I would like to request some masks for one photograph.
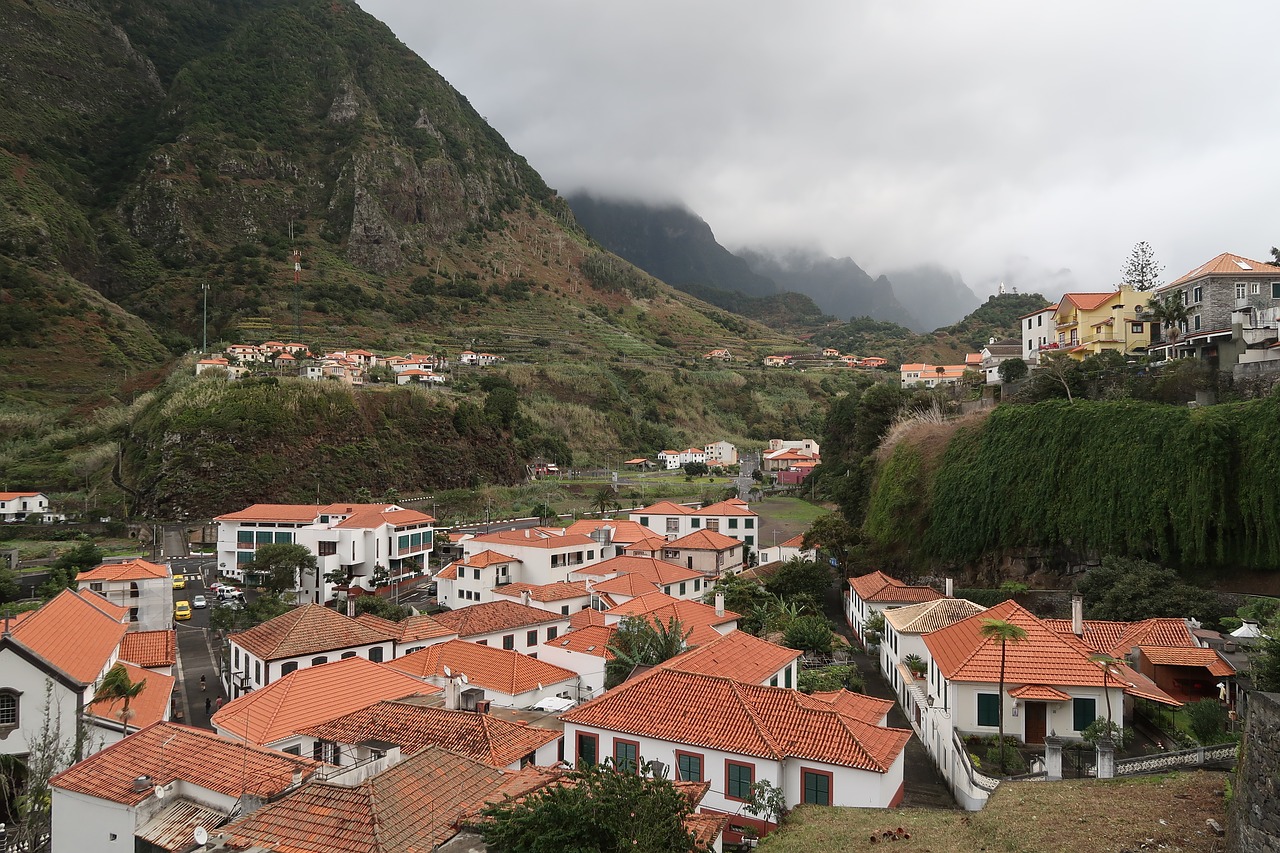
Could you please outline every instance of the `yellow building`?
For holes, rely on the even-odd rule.
[[[1059,301],[1055,319],[1057,347],[1041,347],[1042,351],[1055,349],[1070,353],[1073,358],[1080,360],[1091,354],[1114,350],[1126,356],[1145,353],[1151,342],[1152,320],[1149,307],[1152,296],[1124,286],[1118,290],[1107,293],[1066,293]]]

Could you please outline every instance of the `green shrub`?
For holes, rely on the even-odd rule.
[[[1210,745],[1221,742],[1226,738],[1226,732],[1229,720],[1227,711],[1223,705],[1216,700],[1206,698],[1187,705],[1186,710],[1191,731],[1202,745]]]

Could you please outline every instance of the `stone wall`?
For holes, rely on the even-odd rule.
[[[1280,853],[1280,693],[1250,693],[1243,753],[1233,785],[1234,796],[1228,816],[1227,849],[1231,853]]]

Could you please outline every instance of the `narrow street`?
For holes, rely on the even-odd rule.
[[[220,696],[227,701],[218,678],[218,668],[210,646],[209,614],[215,598],[206,586],[206,576],[212,576],[213,558],[205,557],[174,558],[169,561],[174,575],[185,577],[185,588],[173,590],[173,601],[192,601],[198,595],[204,595],[210,606],[192,610],[192,619],[175,622],[178,658],[175,704],[182,714],[182,722],[196,727],[208,727],[210,714],[205,712],[205,698],[212,703]],[[201,690],[200,677],[205,677],[205,689]]]

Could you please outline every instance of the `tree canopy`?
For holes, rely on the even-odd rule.
[[[610,688],[622,683],[636,666],[656,666],[688,649],[687,641],[692,629],[685,629],[680,621],[673,617],[666,623],[651,621],[643,616],[628,616],[621,621],[608,647],[613,656],[606,665],[606,687]]]
[[[1136,621],[1158,617],[1192,617],[1205,620],[1217,614],[1209,613],[1203,591],[1183,581],[1176,571],[1144,560],[1107,556],[1100,566],[1090,569],[1079,584],[1089,618],[1116,621]]]
[[[1139,241],[1133,248],[1126,262],[1122,275],[1122,283],[1140,291],[1146,291],[1153,290],[1160,285],[1160,277],[1165,267],[1156,261],[1154,252],[1150,244],[1144,241]]]
[[[305,547],[300,544],[276,544],[264,545],[256,550],[253,561],[244,567],[246,578],[251,574],[260,577],[260,584],[270,593],[278,595],[295,590],[304,576],[315,574],[318,568],[316,557]]]

